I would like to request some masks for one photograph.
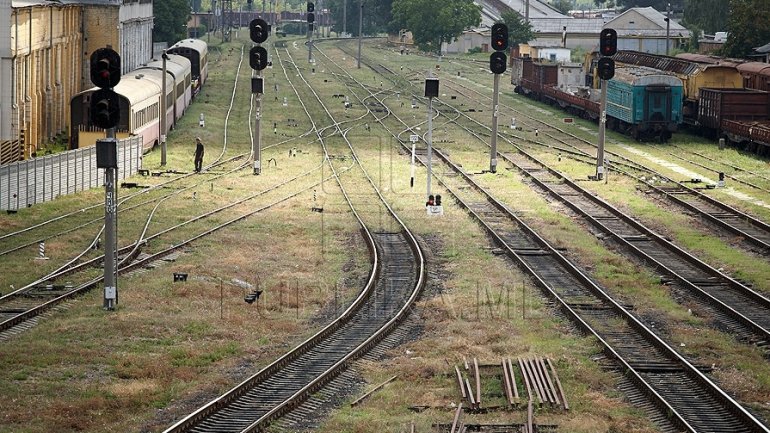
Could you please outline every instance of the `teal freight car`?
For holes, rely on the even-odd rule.
[[[629,133],[633,137],[640,140],[653,138],[657,138],[662,142],[668,140],[677,129],[677,125],[682,123],[683,85],[682,81],[675,76],[664,74],[657,70],[643,67],[616,68],[615,77],[607,82],[607,121],[610,128]]]

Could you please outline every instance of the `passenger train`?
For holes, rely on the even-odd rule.
[[[143,148],[145,152],[159,144],[161,136],[168,133],[187,109],[207,78],[208,49],[206,43],[200,40],[187,39],[179,42],[167,50],[166,73],[164,78],[162,70],[163,64],[162,59],[153,61],[129,73],[123,75],[114,90],[119,96],[120,104],[120,121],[115,130],[118,138],[139,135],[143,137]],[[94,145],[97,139],[105,137],[105,131],[92,125],[90,111],[91,96],[98,88],[94,87],[75,95],[71,101],[70,145],[72,149]],[[166,130],[161,132],[161,96],[164,80],[166,89]]]
[[[630,51],[619,51],[614,57],[617,74],[607,85],[608,98],[607,125],[640,139],[655,138],[665,142],[680,124],[692,127],[697,131],[716,138],[725,138],[749,150],[770,156],[770,64],[723,58],[698,54],[681,54],[675,57]],[[601,93],[597,71],[598,53],[589,53],[584,64],[570,66],[523,58],[513,58],[511,82],[515,91],[545,102],[557,105],[578,116],[596,120],[599,116],[599,97]],[[636,78],[632,79],[627,72],[633,68],[644,68],[658,77],[641,80],[637,69]],[[585,79],[581,84],[562,71],[574,71],[579,68]],[[665,117],[666,127],[650,124],[651,120],[659,123]],[[671,110],[659,110],[658,102],[667,104]],[[641,111],[639,116],[627,116],[631,109]],[[647,82],[644,89],[634,84],[634,80]],[[630,98],[628,86],[635,87],[635,98]]]

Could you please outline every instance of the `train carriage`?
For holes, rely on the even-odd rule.
[[[662,141],[667,140],[682,121],[683,84],[680,79],[672,75],[663,74],[651,68],[635,67],[631,68],[617,68],[614,79],[607,81],[607,115],[616,121],[608,120],[609,126],[630,133],[632,137],[639,139],[657,137]]]
[[[704,88],[738,89],[743,87],[743,82],[736,63],[727,61],[721,62],[701,62],[682,57],[673,57],[633,51],[619,51],[613,58],[619,64],[647,67],[661,71],[665,73],[672,74],[682,80],[683,88],[683,120],[691,124],[696,124],[700,94],[699,89]]]
[[[180,55],[185,57],[191,62],[192,84],[192,88],[193,96],[199,93],[207,78],[208,72],[208,48],[206,42],[199,39],[186,39],[178,42],[168,49],[166,53]]]
[[[133,135],[143,135],[143,147],[146,152],[159,143],[160,131],[160,98],[162,82],[162,72],[151,69],[141,69],[122,77],[120,82],[113,90],[119,95],[120,107],[120,119],[116,131],[117,138]],[[91,123],[90,107],[91,95],[99,88],[92,88],[74,96],[71,101],[71,149],[94,145],[96,140],[105,136],[103,129],[95,128]],[[167,74],[167,89],[173,89],[173,79]],[[173,124],[173,106],[166,110]]]
[[[743,87],[750,89],[764,91],[770,91],[770,64],[757,62],[748,62],[737,66],[737,70],[741,75],[743,82]]]
[[[173,118],[177,120],[182,117],[186,109],[191,102],[191,65],[188,59],[182,56],[171,54],[166,63],[166,71],[174,78],[173,100],[172,104],[173,108]],[[139,69],[153,69],[162,71],[163,65],[162,60],[156,60]]]

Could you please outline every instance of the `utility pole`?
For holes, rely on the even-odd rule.
[[[347,0],[343,0],[343,34],[346,35],[347,33],[346,26],[347,22],[347,18],[346,13],[347,15]]]
[[[665,20],[666,22],[666,53],[667,57],[669,55],[670,45],[670,23],[671,7],[671,3],[667,3],[667,16]]]
[[[357,68],[360,69],[361,67],[361,62],[362,40],[363,18],[363,12],[364,8],[363,4],[363,0],[360,0],[359,19],[359,32],[358,47]]]
[[[526,0],[525,9],[525,21],[528,25],[530,23],[529,16],[530,4],[529,0]]]
[[[312,56],[313,36],[315,17],[314,11],[315,9],[315,4],[312,2],[307,2],[307,16],[306,18],[308,26],[308,62],[312,64]]]
[[[162,94],[160,103],[161,111],[160,121],[161,161],[161,166],[165,166],[167,161],[167,148],[166,143],[167,121],[166,113],[167,109],[166,95],[167,91],[166,84],[167,61],[168,57],[165,49],[162,52]]]

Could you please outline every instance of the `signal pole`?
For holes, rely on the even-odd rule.
[[[604,173],[604,164],[603,166],[604,156],[605,139],[606,119],[607,93],[607,80],[601,78],[600,83],[602,90],[600,102],[600,113],[598,137],[596,168],[596,180],[602,180]]]
[[[499,102],[498,104],[500,74],[494,74],[493,95],[493,106],[491,140],[490,172],[496,173],[497,161],[497,142],[498,126]]]
[[[600,54],[602,57],[598,60],[597,70],[600,81],[602,92],[600,103],[600,112],[598,141],[595,180],[603,180],[605,170],[604,163],[604,156],[605,138],[608,83],[614,76],[615,70],[615,62],[609,57],[616,54],[617,50],[617,32],[613,29],[607,28],[600,31]]]
[[[118,297],[117,276],[117,199],[116,195],[117,155],[117,141],[114,136],[114,128],[108,128],[107,133],[107,138],[103,140],[97,140],[97,167],[105,169],[105,215],[104,219],[105,233],[104,264],[104,288],[103,309],[111,311],[115,309]]]
[[[104,277],[104,291],[103,308],[107,310],[114,310],[117,303],[117,208],[116,195],[117,141],[115,137],[115,128],[120,120],[120,108],[119,97],[113,89],[120,81],[121,76],[120,55],[110,48],[99,48],[90,55],[90,73],[91,81],[100,89],[92,93],[90,110],[91,116],[91,122],[94,126],[105,129],[106,139],[97,140],[96,146],[97,152],[97,168],[105,168],[105,216],[104,220],[105,232]]]
[[[254,142],[252,145],[254,156],[254,175],[258,175],[261,174],[261,128],[260,130],[261,122],[261,93],[256,93],[253,88],[251,92],[255,93],[255,102],[256,109],[255,118],[255,127]],[[256,78],[259,82],[262,80],[261,71],[256,71]]]
[[[490,71],[494,74],[493,91],[493,106],[491,140],[490,146],[491,150],[490,157],[490,173],[496,173],[497,161],[497,141],[498,129],[499,107],[499,87],[500,75],[505,72],[507,65],[507,58],[504,52],[508,46],[508,29],[506,25],[502,23],[497,23],[492,26],[491,33],[491,46],[495,51],[490,56]]]
[[[425,82],[425,96],[428,97],[428,106],[427,125],[428,129],[427,134],[427,195],[426,199],[430,197],[431,193],[432,167],[432,116],[433,112],[432,105],[432,101],[433,97],[438,97],[439,93],[439,82],[438,78],[428,77]]]
[[[308,34],[308,62],[312,64],[312,56],[313,36],[315,16],[314,12],[315,6],[313,2],[307,2],[307,12]]]
[[[261,116],[261,96],[264,92],[264,84],[261,72],[267,65],[268,55],[267,50],[260,44],[266,41],[271,31],[270,27],[264,19],[258,18],[251,21],[249,25],[250,33],[250,37],[257,45],[251,48],[249,54],[250,65],[256,75],[252,77],[251,90],[256,99],[255,130],[252,143],[252,153],[254,157],[254,175],[259,175],[261,172],[261,132],[260,128]]]

